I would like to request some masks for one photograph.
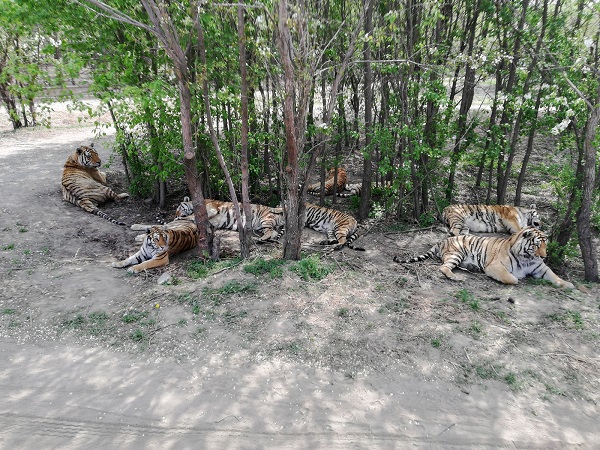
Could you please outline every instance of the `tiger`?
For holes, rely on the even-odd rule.
[[[486,275],[502,283],[514,285],[518,283],[518,279],[530,276],[547,280],[556,286],[569,289],[575,289],[573,284],[558,277],[544,262],[542,258],[546,257],[547,235],[536,227],[529,226],[508,237],[488,237],[473,235],[462,235],[448,237],[435,245],[426,253],[403,261],[397,255],[392,259],[398,263],[412,263],[435,257],[441,260],[442,264],[439,269],[448,279],[459,281],[464,281],[464,277],[454,274],[451,270],[457,266],[472,270],[483,271]]]
[[[338,197],[350,197],[355,195],[359,197],[361,196],[362,188],[362,183],[354,183],[350,184],[347,184],[344,191],[336,193]],[[377,185],[374,181],[371,185],[372,190],[377,188],[390,189],[393,185],[389,182],[384,183],[386,184],[381,184]]]
[[[258,204],[250,204],[251,210],[251,229],[263,233],[257,242],[275,241],[280,238],[283,232],[279,230],[283,227],[285,222],[283,208],[279,207],[270,207]],[[212,226],[218,229],[225,229],[234,231],[238,231],[238,225],[234,210],[233,203],[217,200],[207,199],[205,202],[209,221]],[[178,210],[180,214],[184,214],[193,210],[193,206],[191,204],[180,204]],[[242,221],[243,226],[245,226],[245,216],[241,209]],[[239,208],[243,209],[241,203]]]
[[[163,226],[152,226],[148,229],[140,249],[138,252],[126,259],[118,262],[113,262],[111,266],[117,268],[122,268],[130,266],[127,272],[136,273],[152,268],[164,266],[169,263],[169,257],[195,247],[198,241],[197,228],[195,222],[189,219],[181,219],[169,223]]]
[[[283,232],[278,230],[283,229],[284,223],[283,209],[270,207],[258,204],[250,204],[251,208],[252,220],[251,219],[252,230],[262,232],[258,242],[274,241],[280,238]],[[205,199],[205,203],[210,224],[217,229],[224,229],[237,231],[237,221],[234,212],[233,203],[209,199]],[[189,197],[186,196],[176,209],[175,220],[195,220],[194,215],[194,209]],[[137,230],[146,230],[152,225],[133,224],[130,229]],[[241,210],[242,218],[245,224],[245,217]]]
[[[327,196],[332,195],[337,192],[337,193],[342,192],[345,188],[347,181],[347,173],[345,169],[341,168],[337,168],[337,188],[334,187],[334,176],[336,172],[336,168],[331,168],[326,175],[326,179],[324,185],[324,195]],[[312,184],[307,187],[307,192],[312,195],[319,196],[321,192],[321,182],[316,183]]]
[[[319,232],[326,233],[327,239],[320,242],[319,245],[330,245],[334,244],[334,249],[339,250],[345,245],[352,249],[364,251],[363,248],[353,246],[352,242],[358,238],[359,234],[357,233],[358,223],[354,217],[340,211],[319,206],[312,204],[306,204],[306,213],[305,226]]]
[[[463,235],[467,235],[471,232],[486,232],[490,233],[507,232],[511,234],[516,233],[526,226],[533,226],[537,228],[541,227],[540,217],[537,212],[535,203],[528,209],[520,207],[501,205],[482,205],[456,204],[445,207],[442,213],[442,220],[449,228],[449,233],[454,236]]]
[[[130,196],[126,193],[118,194],[106,186],[106,175],[98,170],[101,164],[101,160],[92,143],[90,146],[83,146],[76,148],[75,152],[68,157],[64,165],[61,182],[63,198],[64,200],[81,207],[88,212],[96,215],[118,225],[125,225],[125,223],[116,220],[97,208],[98,204],[111,200],[120,201]]]

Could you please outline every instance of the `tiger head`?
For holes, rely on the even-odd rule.
[[[88,146],[82,146],[77,148],[75,154],[78,163],[82,166],[88,168],[96,168],[100,167],[101,163],[101,159],[97,152],[93,147],[93,143]]]
[[[186,196],[176,209],[176,213],[175,214],[177,218],[182,218],[187,217],[194,214],[193,204],[192,203],[189,197]]]
[[[518,253],[516,254],[529,258],[534,258],[539,257],[544,259],[547,255],[547,236],[540,230],[532,226],[521,229],[523,230],[516,234],[516,242],[513,248],[518,247]]]
[[[159,226],[153,226],[148,229],[145,241],[146,245],[151,247],[152,251],[158,253],[163,251],[168,248],[168,235],[166,230]]]
[[[536,228],[541,228],[541,222],[540,217],[536,209],[536,205],[535,204],[531,204],[529,208],[526,212],[527,226],[532,226]]]

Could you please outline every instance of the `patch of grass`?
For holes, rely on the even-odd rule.
[[[296,273],[303,281],[310,281],[312,280],[319,281],[326,277],[329,273],[333,272],[333,266],[323,263],[317,254],[313,254],[291,265],[290,270]]]
[[[133,323],[141,321],[142,319],[147,317],[149,313],[148,312],[136,311],[131,311],[125,314],[124,314],[121,320],[125,323]]]
[[[147,340],[149,338],[148,337],[147,333],[143,330],[139,328],[136,328],[129,336],[132,340],[139,343]]]
[[[431,340],[431,345],[435,348],[440,348],[442,343],[440,339],[438,338],[436,338]]]
[[[188,322],[187,319],[183,318],[184,319],[180,319],[177,323],[178,328],[179,327],[183,327],[187,326]]]
[[[350,312],[349,308],[345,307],[341,307],[337,312],[337,316],[341,318],[347,318],[350,316]]]
[[[239,264],[242,258],[233,258],[226,260],[216,261],[200,259],[193,261],[187,266],[186,275],[193,279],[205,279],[211,272],[218,270],[229,268]]]
[[[489,365],[481,366],[476,366],[475,371],[478,376],[483,379],[496,379],[500,376],[498,372],[494,366],[487,364]]]
[[[227,310],[223,315],[224,321],[229,324],[237,323],[240,320],[248,315],[247,311],[241,310],[242,311],[237,311]]]
[[[2,249],[6,251],[11,250],[13,250],[15,248],[15,244],[11,243],[12,244],[7,244],[2,247]]]
[[[15,309],[10,308],[6,308],[1,311],[0,312],[3,315],[12,315],[17,314],[17,310]]]
[[[80,329],[87,323],[87,319],[81,314],[79,314],[73,318],[69,319],[65,319],[62,323],[62,327],[69,329]]]
[[[521,389],[521,383],[518,382],[517,376],[514,372],[510,372],[503,376],[504,380],[511,389],[515,391]]]
[[[404,299],[397,299],[399,300],[394,300],[387,302],[383,304],[379,307],[378,312],[383,314],[388,312],[399,313],[405,310],[408,306]]]
[[[482,326],[478,321],[474,321],[471,326],[469,330],[475,334],[480,334],[482,331]]]
[[[236,280],[232,280],[224,285],[220,288],[212,288],[206,287],[202,289],[202,296],[213,303],[216,306],[220,305],[223,299],[237,294],[252,294],[256,292],[257,288],[255,284],[251,282],[241,282]]]
[[[580,330],[584,328],[584,321],[582,317],[580,312],[571,310],[567,310],[561,313],[556,313],[550,314],[546,316],[549,320],[553,321],[558,322],[565,326],[571,326],[576,329]]]
[[[475,298],[474,294],[463,288],[456,293],[455,297],[461,302],[469,305],[473,311],[480,311],[480,306],[479,301]]]
[[[20,227],[18,231],[21,233],[23,233],[28,232],[28,229],[24,227]]]
[[[269,274],[270,278],[274,279],[278,279],[283,277],[283,267],[288,261],[278,259],[274,259],[266,260],[262,258],[259,258],[254,261],[244,266],[244,271],[258,276],[260,275]]]
[[[186,271],[187,276],[193,279],[202,279],[207,277],[212,269],[215,267],[216,263],[215,261],[209,260],[198,259],[188,264]]]

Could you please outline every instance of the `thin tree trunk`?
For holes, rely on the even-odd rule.
[[[577,227],[579,238],[579,242],[584,264],[585,280],[589,282],[600,282],[598,272],[598,268],[596,250],[593,243],[590,223],[591,213],[591,207],[593,198],[595,182],[596,147],[594,145],[598,125],[600,121],[600,85],[598,85],[596,98],[585,128],[584,140],[583,144],[584,160],[583,181],[581,203],[577,216]]]
[[[238,229],[241,246],[241,258],[247,258],[250,254],[250,242],[252,223],[251,205],[250,205],[248,184],[249,180],[248,143],[249,126],[248,123],[248,89],[246,59],[245,38],[244,9],[242,5],[238,5],[238,35],[241,83],[241,117],[242,121],[241,136],[241,159],[242,181],[242,201],[244,212],[246,219],[244,228],[239,224]]]
[[[364,75],[365,119],[365,147],[363,165],[363,174],[361,194],[358,215],[359,220],[365,220],[368,216],[371,197],[372,163],[372,150],[371,146],[373,127],[372,111],[373,109],[373,76],[372,67],[370,62],[371,58],[370,42],[367,40],[364,44],[364,49],[363,53],[365,62]],[[373,11],[372,2],[369,2],[366,12],[364,28],[366,36],[371,35],[373,28],[372,16]]]

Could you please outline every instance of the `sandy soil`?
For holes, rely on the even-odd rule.
[[[436,262],[403,267],[392,262],[393,254],[411,255],[426,249],[444,234],[436,229],[400,233],[391,231],[389,224],[371,223],[360,243],[367,251],[344,250],[321,257],[332,271],[322,281],[304,280],[287,265],[278,276],[248,274],[243,268],[249,263],[229,259],[212,268],[207,278],[193,279],[190,274],[191,255],[180,255],[167,267],[133,277],[109,264],[135,250],[135,232],[112,224],[62,201],[59,180],[64,161],[77,145],[94,142],[105,162],[109,160],[111,135],[97,139],[90,124],[76,125],[78,120],[64,111],[58,128],[0,132],[0,355],[0,447],[5,448],[33,448],[43,441],[46,448],[398,448],[410,446],[430,448],[535,448],[596,447],[600,441],[599,391],[600,297],[597,286],[585,286],[576,260],[566,268],[567,277],[582,290],[567,292],[527,280],[514,287],[500,285],[480,274],[465,274],[468,281],[458,284],[440,278]],[[127,224],[152,221],[156,211],[133,197],[124,203],[104,205],[103,210]],[[280,244],[254,247],[250,263],[280,256]],[[121,192],[126,188],[122,169],[115,163],[107,169],[109,184]],[[236,254],[236,234],[221,231],[224,254]],[[319,252],[316,233],[306,232],[306,253]],[[174,278],[170,285],[158,285],[155,281],[166,271]]]

